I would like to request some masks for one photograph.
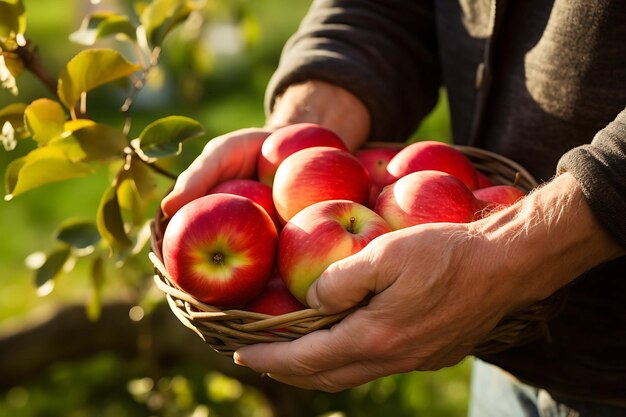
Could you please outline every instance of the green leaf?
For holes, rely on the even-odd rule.
[[[70,247],[64,245],[52,250],[46,254],[46,259],[42,266],[35,271],[35,284],[38,289],[38,294],[42,295],[46,295],[51,291],[54,286],[54,281],[61,273],[65,265],[69,258],[71,251]]]
[[[14,96],[17,96],[19,92],[17,87],[16,78],[11,69],[8,62],[5,58],[4,54],[0,53],[0,87],[6,90]]]
[[[25,9],[21,0],[0,0],[0,42],[9,46],[9,49],[13,49],[24,42],[23,38],[26,28],[26,14]]]
[[[132,158],[130,167],[128,172],[134,183],[140,199],[145,202],[153,198],[155,195],[157,188],[157,181],[153,171],[140,161]]]
[[[38,187],[54,182],[67,179],[80,177],[91,174],[94,171],[87,165],[70,161],[62,150],[56,149],[49,146],[45,146],[34,150],[25,156],[12,161],[8,166],[5,172],[5,182],[6,190],[5,200],[9,200],[18,195]]]
[[[54,150],[65,155],[68,160],[72,162],[82,162],[88,159],[87,153],[83,148],[77,137],[73,135],[75,132],[95,125],[96,122],[86,119],[78,119],[69,121],[64,124],[62,133],[51,140],[46,144],[45,148]]]
[[[118,13],[107,11],[97,11],[86,17],[82,22],[81,27],[70,35],[70,40],[76,43],[89,46],[94,44],[98,40],[102,39],[108,36],[118,36],[125,37],[132,40],[136,39],[136,29],[127,16],[116,14]]]
[[[24,112],[27,106],[25,103],[14,103],[8,105],[0,110],[0,141],[4,146],[5,150],[9,151],[15,149],[18,140],[23,139],[29,136],[28,132],[24,124]]]
[[[117,196],[117,187],[113,185],[106,190],[101,199],[97,214],[97,226],[100,234],[109,244],[113,250],[119,251],[123,251],[131,247],[132,243],[128,237],[125,230],[123,221]]]
[[[62,102],[68,109],[72,110],[80,98],[82,93],[85,93],[105,84],[128,76],[137,71],[141,70],[141,66],[132,63],[127,60],[118,52],[112,49],[89,49],[80,52],[68,62],[59,79],[58,88],[58,95]]]
[[[143,222],[145,211],[145,206],[141,198],[140,198],[138,190],[134,181],[130,175],[125,175],[120,181],[118,186],[117,195],[123,218],[125,213],[127,213],[131,223],[135,226],[139,225]]]
[[[64,132],[64,127],[67,117],[61,105],[57,102],[46,98],[42,98],[34,101],[24,110],[24,122],[33,139],[42,145],[47,144],[50,140]]]
[[[65,130],[62,136],[55,138],[48,143],[48,147],[55,147],[63,150],[72,162],[85,162],[100,161],[104,162],[113,158],[121,157],[128,143],[125,135],[120,130],[105,124],[96,123],[91,121],[84,120],[80,122],[76,121],[69,122],[65,124]]]
[[[2,88],[9,90],[9,92],[15,96],[17,96],[19,92],[17,84],[17,79],[23,72],[25,68],[25,64],[22,58],[16,53],[12,52],[2,51],[2,46],[0,42],[0,83],[2,84]]]
[[[56,239],[69,245],[76,248],[81,249],[96,245],[100,240],[100,235],[96,226],[92,221],[70,219],[64,222],[60,227],[56,234]]]
[[[20,138],[28,137],[28,133],[25,128],[24,121],[24,114],[27,104],[23,103],[14,103],[6,106],[0,110],[0,125],[4,125],[7,121],[11,123],[16,132],[20,134]]]
[[[139,146],[144,155],[154,159],[172,155],[179,154],[181,150],[181,143],[186,140],[203,135],[205,130],[198,121],[184,116],[169,116],[157,120],[146,127],[139,135]]]
[[[106,278],[105,263],[102,257],[98,256],[92,263],[90,273],[91,271],[92,290],[87,306],[87,315],[90,320],[95,321],[99,319],[102,307],[102,288]]]
[[[119,175],[118,200],[124,217],[130,217],[130,220],[134,226],[141,226],[145,221],[145,215],[148,204],[155,195],[157,184],[155,176],[142,161],[135,157],[130,160],[130,165]]]
[[[14,190],[18,180],[19,173],[25,164],[27,159],[26,156],[23,156],[14,160],[10,162],[5,170],[5,200],[10,200],[12,197],[11,190]]]
[[[122,218],[125,222],[132,225],[135,230],[145,224],[146,211],[149,204],[156,194],[157,182],[154,174],[137,156],[133,156],[118,175],[117,180],[118,181],[117,194],[118,201]]]
[[[187,18],[192,11],[197,10],[203,7],[202,2],[196,2],[188,0],[154,0],[143,9],[140,16],[140,20],[145,30],[146,36],[152,46],[160,46],[168,33]]]

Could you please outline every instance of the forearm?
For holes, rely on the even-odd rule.
[[[284,125],[302,122],[317,123],[333,131],[340,136],[350,150],[354,150],[364,143],[369,134],[370,128],[370,115],[364,104],[350,92],[338,86],[320,80],[313,80],[292,85],[277,99],[272,112],[268,117],[266,127],[271,130]]]
[[[491,254],[490,258],[485,258],[485,271],[491,272],[495,287],[494,291],[504,297],[512,297],[515,304],[513,309],[546,297],[595,266],[623,255],[625,251],[606,232],[598,223],[587,203],[578,183],[571,174],[565,173],[521,200],[518,204],[470,225],[473,231],[479,238],[478,253]]]
[[[270,80],[266,93],[265,106],[268,113],[275,113],[276,98],[282,96],[286,89],[305,80],[322,80],[341,86],[359,98],[373,115],[369,135],[373,140],[402,141],[407,139],[422,119],[436,104],[440,82],[433,1],[392,0],[381,2],[362,0],[317,0],[312,2],[311,7],[296,33],[290,38],[283,50],[278,68]]]

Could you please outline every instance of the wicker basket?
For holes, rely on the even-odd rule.
[[[246,345],[263,342],[290,341],[316,330],[329,327],[351,313],[350,311],[328,316],[320,315],[317,310],[307,309],[278,316],[272,316],[241,310],[225,310],[200,302],[176,286],[170,278],[164,266],[161,249],[162,239],[168,219],[159,211],[152,223],[151,252],[149,256],[155,268],[155,281],[158,288],[164,292],[170,308],[177,318],[187,327],[196,333],[214,350],[225,355],[231,355],[238,348]],[[560,292],[551,297],[505,317],[473,352],[474,356],[494,353],[527,343],[541,336],[548,337],[546,322],[560,312],[565,298]],[[539,185],[525,169],[509,159],[491,152],[466,146],[455,146],[469,158],[477,169],[486,174],[497,184],[514,184],[528,191]],[[373,143],[368,146],[386,146],[403,147],[403,144]]]

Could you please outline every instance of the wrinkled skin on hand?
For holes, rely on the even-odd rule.
[[[357,310],[330,330],[316,331],[293,342],[245,347],[237,352],[235,360],[260,372],[267,372],[273,378],[296,386],[334,392],[361,384],[382,376],[419,369],[430,370],[453,365],[469,354],[506,312],[506,301],[499,297],[495,282],[477,281],[471,271],[478,270],[485,259],[475,252],[478,245],[467,231],[467,225],[447,224],[431,224],[400,230],[379,237],[357,254],[331,265],[309,290],[308,301],[312,306],[319,306],[322,313],[334,313],[354,306],[370,295],[368,305]]]

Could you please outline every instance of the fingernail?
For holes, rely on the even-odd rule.
[[[241,359],[240,355],[236,352],[233,355],[233,359],[235,364],[242,366],[246,366],[244,362]]]

